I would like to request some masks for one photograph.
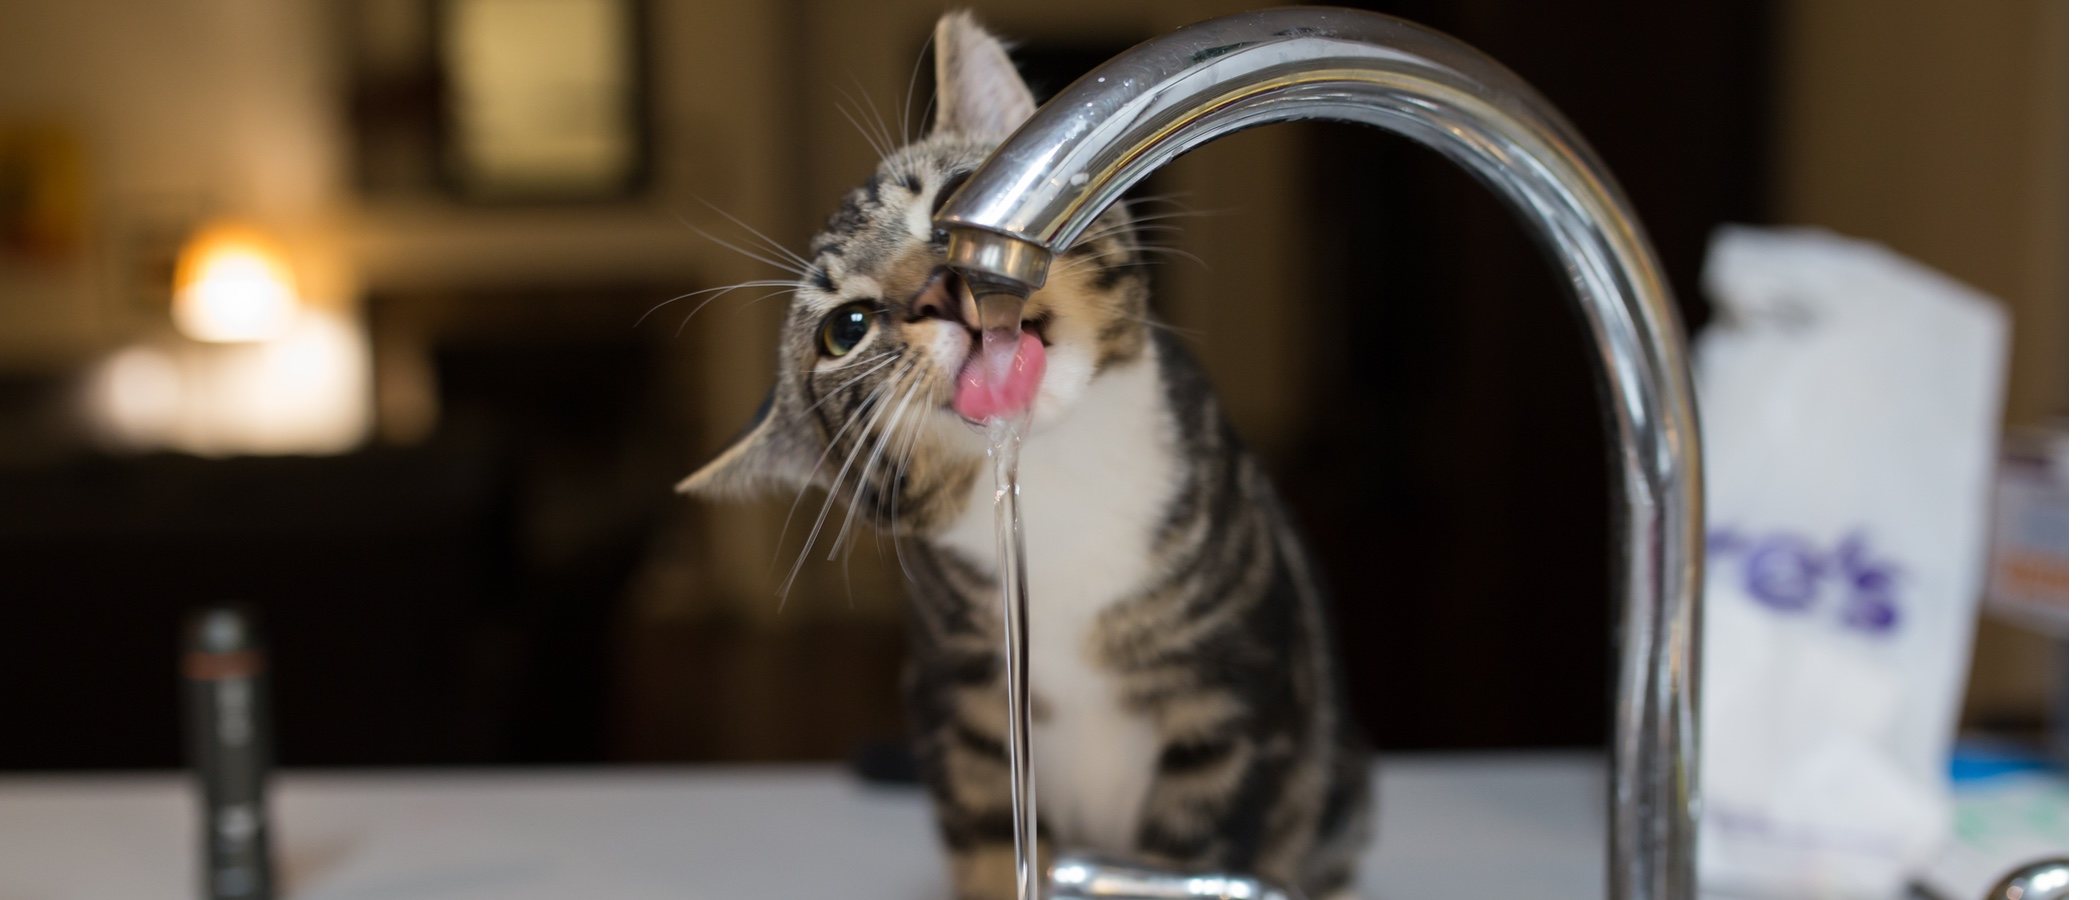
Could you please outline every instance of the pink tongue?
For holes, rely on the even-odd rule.
[[[1017,344],[1005,353],[994,343],[970,358],[958,376],[953,406],[959,415],[976,422],[1015,417],[1028,409],[1039,387],[1044,371],[1045,351],[1041,340],[1034,334],[1023,331]],[[1002,355],[1006,365],[999,365]]]

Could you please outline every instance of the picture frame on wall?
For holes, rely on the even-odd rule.
[[[439,197],[470,204],[600,203],[629,200],[646,191],[652,176],[646,10],[641,0],[376,0],[351,7],[349,58],[354,62],[350,112],[356,144],[356,181],[369,197]]]
[[[647,79],[642,62],[641,5],[633,0],[440,0],[435,35],[443,87],[442,171],[455,193],[473,200],[557,200],[612,199],[630,195],[641,187],[648,166],[642,100]]]

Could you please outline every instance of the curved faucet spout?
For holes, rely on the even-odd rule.
[[[1496,189],[1533,227],[1564,265],[1594,341],[1617,440],[1617,585],[1622,599],[1608,874],[1610,896],[1646,900],[1693,897],[1697,772],[1697,636],[1703,520],[1699,444],[1683,331],[1646,239],[1610,175],[1574,131],[1527,85],[1489,58],[1445,36],[1397,19],[1356,11],[1300,7],[1245,13],[1194,25],[1137,46],[1093,71],[1046,104],[999,148],[935,216],[950,235],[949,262],[984,293],[1025,293],[1043,285],[1053,259],[1132,184],[1181,153],[1227,133],[1279,121],[1310,119],[1350,120],[1405,135],[1435,148]]]

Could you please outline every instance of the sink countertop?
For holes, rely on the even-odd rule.
[[[932,900],[943,896],[942,867],[928,804],[916,789],[868,784],[835,765],[327,771],[288,770],[275,779],[272,810],[281,894],[299,900],[571,900],[588,897],[759,900],[849,896],[874,900]],[[1377,834],[1359,883],[1365,900],[1406,896],[1602,897],[1605,771],[1598,754],[1507,754],[1385,756],[1377,767]],[[15,900],[194,898],[196,811],[183,773],[0,776],[0,897]]]

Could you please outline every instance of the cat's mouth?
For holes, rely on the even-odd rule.
[[[1048,337],[1048,326],[1055,316],[1047,311],[1041,311],[1022,321],[1021,329],[1024,333],[1032,335],[1047,348],[1056,344]],[[983,351],[983,334],[977,327],[968,328],[973,344],[972,357]]]
[[[996,419],[1024,416],[1033,405],[1046,365],[1046,350],[1050,344],[1044,337],[1044,327],[1050,317],[1045,313],[1023,321],[1019,340],[1009,347],[988,347],[983,332],[971,328],[972,347],[957,375],[951,406],[960,417],[973,424],[981,425]]]
[[[973,301],[960,273],[943,265],[937,268],[926,277],[907,306],[907,322],[927,318],[936,318],[950,320],[963,327],[969,334],[973,343],[973,355],[982,345],[981,324]],[[1040,308],[1022,322],[1023,330],[1032,332],[1046,347],[1055,344],[1047,337],[1047,327],[1055,315]]]
[[[906,321],[941,319],[955,324],[968,336],[968,351],[957,368],[950,406],[962,419],[979,426],[996,419],[1024,416],[1032,406],[1046,365],[1047,336],[1052,315],[1039,306],[1034,315],[1024,318],[1018,339],[1005,347],[986,339],[974,300],[958,272],[941,266],[929,274],[906,306]]]

